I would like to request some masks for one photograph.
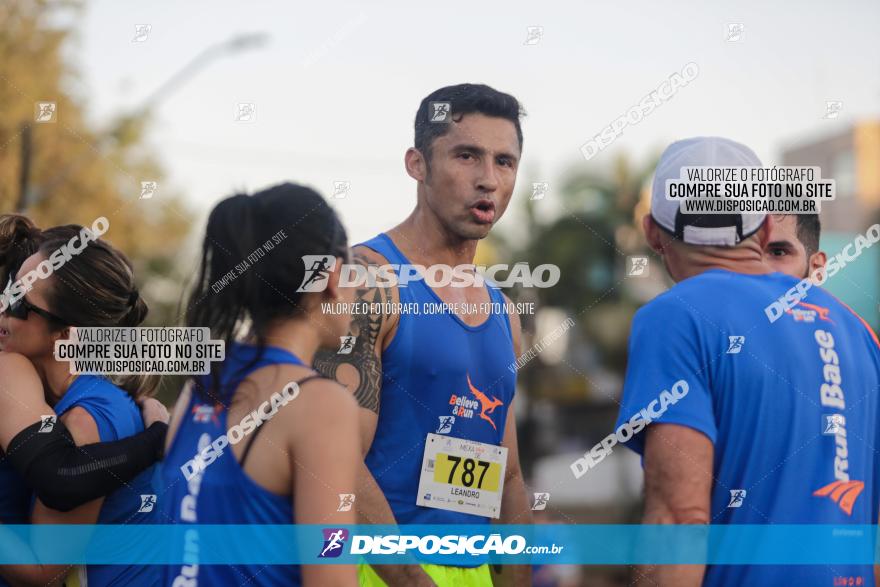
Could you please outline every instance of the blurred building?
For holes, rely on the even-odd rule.
[[[782,152],[782,164],[787,166],[800,165],[819,166],[822,170],[822,176],[836,180],[836,200],[823,205],[820,216],[822,223],[821,247],[830,257],[838,253],[860,233],[864,234],[868,227],[880,221],[880,120],[856,123],[837,133],[789,147]],[[880,324],[880,245],[863,250],[860,256],[826,282],[825,287],[850,306],[877,330]]]
[[[782,152],[782,164],[788,166],[821,166],[823,177],[835,179],[837,197],[833,204],[822,206],[821,217],[823,228],[833,232],[857,233],[862,232],[880,217],[880,120],[857,123],[836,134],[787,148]]]

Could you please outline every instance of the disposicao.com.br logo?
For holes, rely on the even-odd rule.
[[[505,264],[496,264],[488,266],[477,266],[469,264],[455,265],[437,264],[426,266],[415,264],[366,265],[346,263],[341,266],[339,287],[407,287],[411,281],[424,280],[429,287],[483,287],[486,281],[505,288],[514,286],[544,288],[552,287],[558,283],[561,274],[558,266],[551,264],[541,264],[532,269],[527,263]],[[336,267],[337,259],[331,255],[304,255],[305,274],[298,292],[311,292],[324,291],[327,286],[329,275]],[[505,280],[497,276],[509,271]]]
[[[357,555],[406,555],[413,551],[422,555],[485,555],[560,554],[565,546],[528,546],[524,536],[514,534],[503,537],[499,534],[484,535],[480,534],[468,536],[463,535],[361,535],[351,535],[351,546],[348,554]],[[348,534],[341,535],[342,529],[324,529],[324,546],[318,558],[335,557],[342,553]]]

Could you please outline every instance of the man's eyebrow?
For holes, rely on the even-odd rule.
[[[461,143],[452,146],[451,149],[454,152],[470,151],[480,155],[484,155],[488,152],[486,148],[476,144]],[[502,151],[496,154],[496,156],[501,157],[505,157],[518,162],[518,157],[515,155],[506,151]]]
[[[465,151],[469,151],[473,152],[477,154],[484,154],[487,152],[485,148],[476,144],[462,143],[451,146],[451,150],[458,152]]]
[[[794,247],[794,242],[786,238],[781,240],[775,240],[768,243],[767,247],[774,246],[785,246]]]

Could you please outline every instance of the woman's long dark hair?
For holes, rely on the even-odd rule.
[[[250,334],[254,337],[257,351],[250,364],[242,367],[242,371],[258,362],[267,345],[266,332],[275,320],[292,317],[302,311],[303,292],[298,291],[306,275],[304,255],[320,255],[347,258],[347,235],[338,217],[321,195],[311,189],[291,183],[284,183],[251,195],[237,194],[218,203],[209,216],[202,248],[200,267],[186,307],[186,325],[190,327],[210,327],[212,338],[224,340],[228,354],[243,325],[249,322]],[[222,362],[213,362],[211,370],[211,387],[223,397],[235,387],[220,389]],[[206,394],[195,378],[197,393]],[[258,258],[254,257],[255,252],[264,254]]]
[[[148,306],[140,295],[134,280],[132,265],[126,256],[103,239],[94,239],[52,272],[46,294],[48,311],[64,319],[65,324],[50,324],[53,329],[60,330],[66,326],[83,327],[132,327],[140,325],[148,314]],[[0,219],[0,259],[5,277],[14,277],[27,257],[39,251],[47,258],[63,246],[67,246],[72,238],[82,236],[83,226],[73,224],[58,226],[41,231],[26,217],[18,215],[2,215]],[[125,375],[106,377],[136,399],[153,392],[159,380],[156,376]]]

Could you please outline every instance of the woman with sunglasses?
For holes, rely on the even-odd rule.
[[[0,318],[0,411],[3,423],[0,439],[9,454],[7,462],[30,446],[21,436],[43,437],[46,412],[40,413],[48,403],[78,445],[108,441],[119,441],[145,431],[135,400],[146,395],[154,382],[131,376],[112,382],[105,377],[70,374],[69,363],[54,360],[54,341],[70,337],[71,327],[138,326],[148,311],[135,286],[130,263],[124,255],[105,242],[94,238],[47,276],[41,274],[37,280],[23,279],[84,230],[81,226],[67,225],[40,231],[21,216],[0,218],[0,261],[13,271],[23,255],[29,253],[11,277],[14,283],[32,283],[24,290],[18,288]],[[38,498],[31,509],[26,492],[25,502],[32,523],[123,524],[155,522],[149,512],[141,512],[141,495],[155,494],[152,466],[108,495],[66,512],[52,510]],[[89,565],[84,572],[90,585],[156,585],[159,580],[159,570],[150,567]],[[12,583],[56,584],[67,569],[63,565],[0,566],[0,574]],[[0,494],[6,516],[12,517],[21,505],[22,485],[7,473]],[[10,429],[19,433],[10,439]]]
[[[187,308],[186,326],[211,328],[212,338],[226,340],[225,361],[212,364],[212,374],[193,379],[181,394],[174,411],[162,473],[166,494],[158,497],[175,523],[212,524],[319,524],[329,526],[355,523],[355,510],[339,512],[339,494],[354,494],[355,477],[362,465],[356,401],[344,387],[315,373],[310,364],[318,347],[338,348],[341,338],[348,334],[350,313],[322,313],[322,303],[353,301],[354,290],[339,286],[341,267],[348,257],[345,231],[336,215],[320,195],[308,188],[286,183],[252,195],[236,195],[220,202],[210,213],[203,243],[201,265]],[[168,566],[163,585],[358,585],[353,565],[270,566],[254,564],[206,565],[190,558],[191,564]],[[326,286],[320,291],[302,292],[305,281],[314,276]],[[319,255],[319,270],[306,272],[305,255]],[[211,446],[221,436],[230,439],[227,447],[209,457]],[[254,414],[262,414],[249,434],[241,432]],[[287,397],[276,409],[265,409],[280,397]]]

